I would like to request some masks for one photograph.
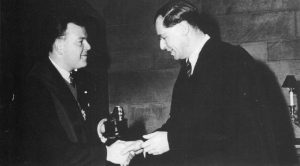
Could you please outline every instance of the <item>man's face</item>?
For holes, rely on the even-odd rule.
[[[91,48],[91,47],[87,40],[87,34],[85,28],[77,25],[73,23],[69,23],[68,22],[67,27],[65,34],[62,39],[62,46],[63,44],[62,51],[62,59],[65,69],[69,71],[80,68],[85,67],[86,67],[87,63],[87,53]]]
[[[181,59],[185,59],[187,56],[185,52],[186,52],[186,39],[182,28],[177,24],[173,26],[168,28],[163,25],[163,20],[165,19],[161,16],[159,16],[156,20],[156,25],[155,23],[157,35],[160,37],[160,46],[161,50],[165,50],[169,52],[173,56],[175,60]]]

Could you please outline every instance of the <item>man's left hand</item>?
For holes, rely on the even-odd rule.
[[[143,136],[143,137],[148,140],[146,141],[142,144],[142,148],[144,149],[144,153],[148,153],[154,155],[159,155],[164,153],[170,150],[169,148],[168,137],[167,138],[168,133],[164,131],[156,131],[156,132],[146,135]]]
[[[105,131],[105,127],[104,123],[108,120],[105,118],[103,119],[98,123],[97,128],[97,132],[100,139],[102,143],[105,143],[107,140],[108,139],[103,136],[103,135]]]

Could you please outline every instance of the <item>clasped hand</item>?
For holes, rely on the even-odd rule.
[[[156,132],[145,135],[142,137],[147,140],[144,143],[142,140],[130,141],[117,141],[107,148],[107,153],[108,155],[107,160],[117,164],[126,165],[128,165],[132,158],[137,154],[139,154],[143,152],[145,157],[146,153],[154,155],[159,155],[164,153],[170,150],[168,140],[168,133],[164,131],[156,131]],[[97,129],[99,137],[104,144],[108,140],[102,135],[105,131],[104,123],[107,119],[104,119],[99,122]],[[112,152],[114,153],[109,153]]]
[[[111,146],[106,146],[107,150],[107,160],[113,163],[117,164],[121,164],[121,166],[128,166],[131,160],[136,154],[140,153],[142,153],[138,151],[141,149],[142,140],[132,141],[125,141],[119,140],[110,145]]]
[[[143,149],[143,153],[146,154],[146,153],[154,155],[159,155],[164,153],[170,150],[168,141],[167,132],[163,131],[156,131],[156,132],[148,134],[143,136],[146,140],[147,139],[144,143],[143,142],[141,146]]]
[[[141,145],[143,142],[142,140],[130,141],[125,141],[119,140],[110,145],[111,146],[106,146],[107,150],[107,160],[116,164],[120,164],[123,166],[129,165],[129,164],[131,160],[135,155],[140,153],[142,152]],[[97,130],[98,134],[101,141],[104,143],[108,140],[104,137],[103,134],[105,131],[105,129],[104,122],[108,120],[107,119],[103,119],[98,123]]]

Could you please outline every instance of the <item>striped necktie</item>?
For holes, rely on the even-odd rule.
[[[71,72],[69,76],[70,82],[70,84],[74,89],[76,86],[74,78],[74,72]]]
[[[189,59],[185,64],[186,66],[185,67],[187,76],[190,77],[192,73],[191,62],[190,64]]]

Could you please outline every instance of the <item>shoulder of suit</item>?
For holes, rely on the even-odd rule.
[[[216,43],[215,41],[215,49],[218,53],[222,54],[222,57],[225,58],[226,58],[231,61],[252,61],[253,59],[251,55],[242,47],[239,45],[235,45],[225,42],[221,41],[217,41]]]
[[[251,66],[255,66],[253,64],[255,63],[253,58],[252,57],[245,49],[238,45],[235,45],[221,41],[215,40],[211,42],[209,47],[211,47],[208,52],[209,55],[211,60],[217,65],[219,65],[224,69],[226,68],[232,70],[230,69],[235,69],[240,68],[238,69],[246,68]]]

